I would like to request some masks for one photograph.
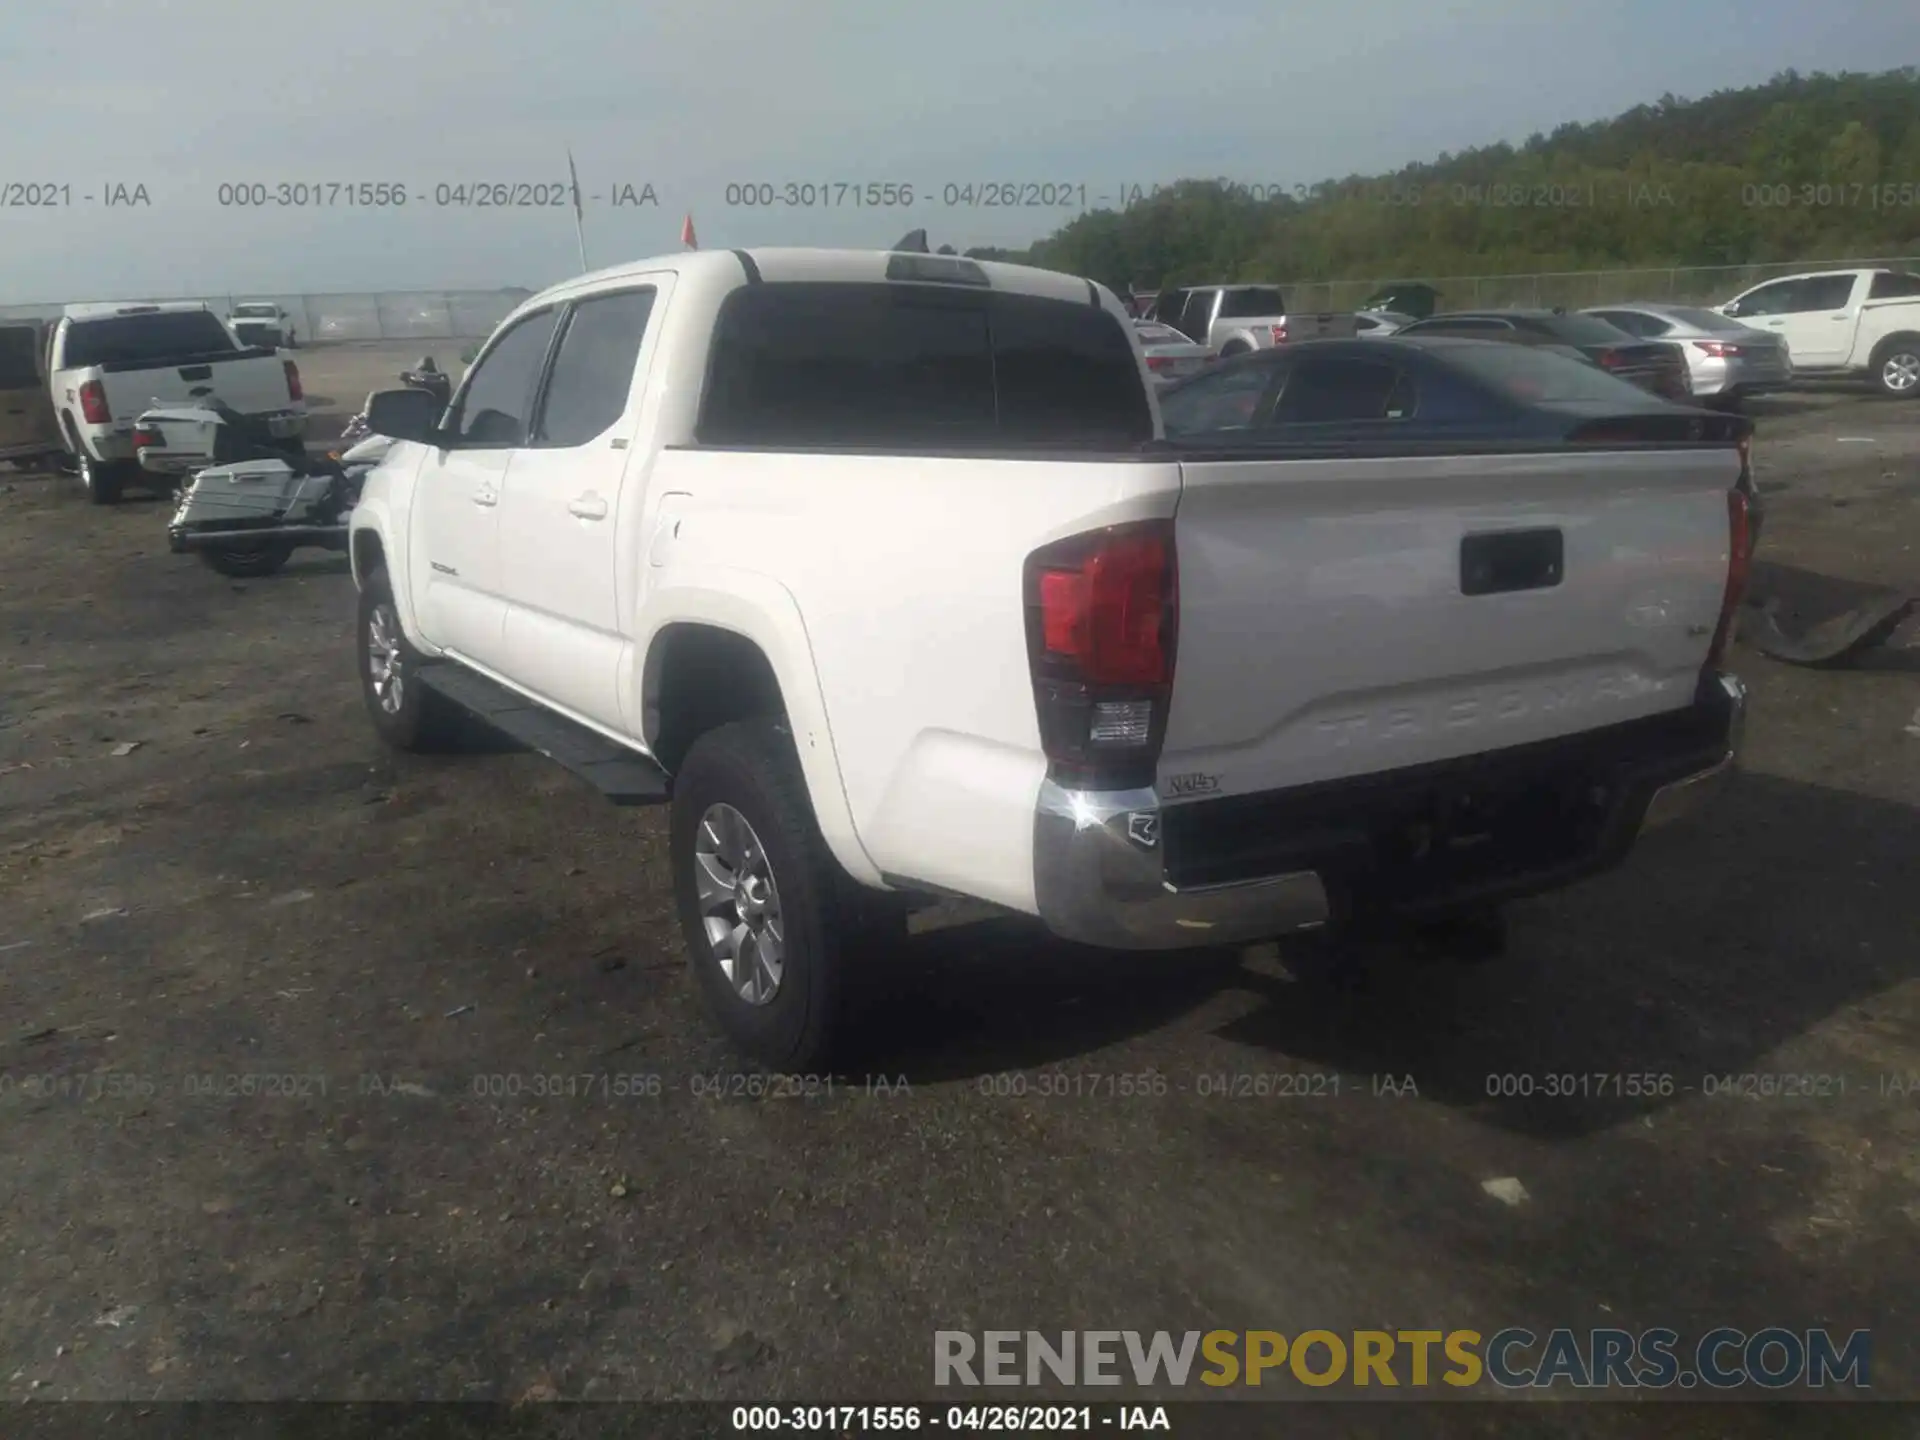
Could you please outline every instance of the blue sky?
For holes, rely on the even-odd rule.
[[[1779,70],[1882,69],[1920,60],[1920,22],[1909,0],[1507,0],[1370,0],[1307,8],[1241,0],[904,3],[744,0],[331,0],[319,5],[221,0],[91,0],[80,6],[10,5],[0,49],[0,180],[70,186],[71,206],[0,209],[0,303],[205,293],[546,285],[580,268],[570,209],[487,211],[438,205],[439,187],[482,181],[562,183],[570,144],[588,193],[652,184],[659,205],[617,209],[590,200],[585,230],[593,266],[679,249],[681,218],[691,211],[702,245],[885,244],[921,225],[937,244],[1022,244],[1071,218],[1063,209],[986,210],[942,203],[949,184],[1037,181],[1100,195],[1197,174],[1288,185],[1399,164],[1616,112],[1669,91],[1688,96],[1759,81]],[[223,207],[221,184],[397,183],[411,198],[401,210]],[[764,209],[726,205],[728,184],[912,184],[918,203],[876,212],[844,204]],[[105,209],[98,198],[111,183],[146,186],[150,206]]]

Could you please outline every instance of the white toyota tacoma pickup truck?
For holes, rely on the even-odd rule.
[[[1747,558],[1744,444],[1682,443],[1424,445],[1398,438],[1165,440],[1142,355],[1121,303],[1093,283],[1053,272],[925,254],[757,249],[680,254],[588,275],[528,299],[495,330],[444,412],[421,391],[382,391],[368,421],[396,442],[350,517],[360,674],[373,727],[393,746],[432,749],[468,711],[568,767],[620,804],[668,802],[672,877],[692,969],[716,1018],[740,1050],[775,1068],[814,1070],[854,1036],[860,967],[886,961],[912,897],[959,895],[1037,917],[1060,937],[1136,950],[1237,944],[1377,914],[1443,918],[1573,880],[1621,860],[1643,828],[1684,810],[1733,764],[1745,692],[1719,669]],[[1696,414],[1621,391],[1686,428]]]
[[[294,446],[301,445],[307,422],[307,409],[298,368],[268,348],[244,348],[217,316],[200,302],[68,305],[53,331],[49,353],[50,389],[63,441],[89,497],[97,504],[116,504],[126,483],[149,483],[137,457],[135,439],[138,415],[157,404],[217,398]]]

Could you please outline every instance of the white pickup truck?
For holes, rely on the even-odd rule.
[[[1920,397],[1920,275],[1884,269],[1848,269],[1787,276],[1753,287],[1718,308],[1718,312],[1750,326],[1781,334],[1787,345],[1795,377],[1856,376],[1871,379],[1884,394],[1898,398]]]
[[[135,434],[139,414],[159,403],[216,399],[260,423],[291,447],[301,445],[307,422],[307,409],[298,368],[269,349],[244,348],[216,315],[200,302],[68,305],[53,331],[49,353],[50,391],[66,449],[90,498],[97,504],[116,504],[126,483],[148,483],[136,456]]]
[[[1619,862],[1644,827],[1682,812],[1733,764],[1745,692],[1719,669],[1746,562],[1744,444],[1700,442],[1701,425],[1737,423],[1616,391],[1686,441],[1653,443],[1586,407],[1593,443],[1421,444],[1378,422],[1369,436],[1165,440],[1134,329],[1111,292],[1060,273],[926,254],[759,249],[689,253],[590,274],[531,298],[500,324],[445,410],[421,391],[380,392],[368,423],[396,441],[350,516],[359,668],[371,724],[394,747],[433,749],[474,713],[629,805],[668,802],[672,877],[691,967],[717,1020],[739,1049],[774,1068],[814,1070],[855,1037],[860,967],[886,961],[914,897],[962,895],[1031,916],[1071,941],[1135,950],[1230,945],[1373,916],[1458,918]]]
[[[1160,291],[1149,313],[1151,319],[1174,328],[1224,358],[1307,339],[1351,337],[1357,331],[1356,315],[1330,313],[1289,315],[1282,290],[1274,286],[1258,284],[1232,284],[1185,287]]]

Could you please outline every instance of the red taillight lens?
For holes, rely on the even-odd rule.
[[[1175,362],[1170,357],[1158,356],[1147,356],[1146,362],[1150,370],[1157,372],[1170,370]]]
[[[1729,540],[1729,564],[1720,617],[1705,663],[1708,670],[1718,669],[1723,659],[1747,585],[1752,551],[1749,498],[1744,490],[1737,488],[1728,492]]]
[[[290,401],[298,402],[304,399],[303,385],[297,366],[292,360],[283,362]]]
[[[1615,350],[1602,350],[1596,354],[1595,358],[1597,363],[1604,368],[1612,369],[1618,367],[1624,363],[1624,358]]]
[[[1283,324],[1277,324],[1270,327],[1271,343],[1275,345],[1287,343],[1288,333],[1287,326]]]
[[[1145,686],[1165,684],[1170,678],[1170,656],[1161,639],[1171,595],[1173,564],[1170,541],[1159,532],[1126,534],[1115,531],[1071,568],[1042,568],[1038,576],[1044,654],[1057,661],[1072,661],[1079,680],[1090,685]]]
[[[1127,783],[1148,783],[1165,727],[1173,675],[1177,609],[1177,573],[1171,522],[1150,522],[1112,527],[1049,545],[1028,558],[1025,579],[1029,654],[1043,745],[1050,760],[1078,771],[1078,784],[1116,784],[1114,767],[1130,767]]]
[[[135,429],[132,435],[132,445],[137,449],[163,446],[164,438],[159,431],[146,428]]]
[[[111,423],[111,414],[106,400],[103,383],[94,379],[82,385],[79,394],[83,418],[89,425],[102,425]]]
[[[1694,347],[1712,358],[1728,358],[1738,356],[1741,352],[1739,346],[1725,342],[1711,341],[1694,341]]]

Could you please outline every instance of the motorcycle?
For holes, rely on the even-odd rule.
[[[359,499],[365,476],[383,459],[393,442],[385,436],[369,436],[344,450],[316,457],[296,452],[258,424],[216,399],[188,405],[158,406],[143,413],[136,422],[135,447],[142,467],[161,474],[184,475],[168,528],[169,548],[176,553],[195,552],[210,569],[233,578],[254,578],[277,572],[300,546],[344,552],[348,543],[348,517]]]

